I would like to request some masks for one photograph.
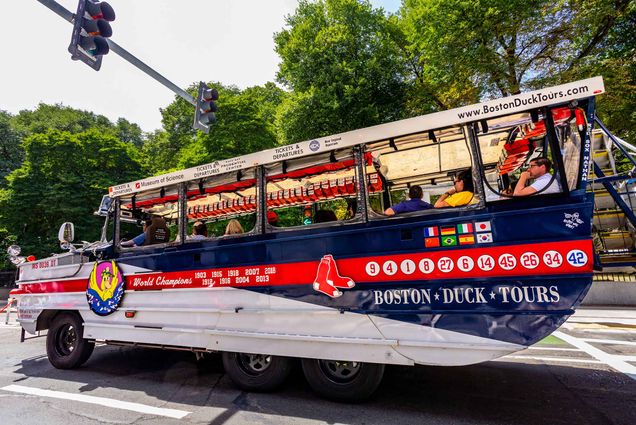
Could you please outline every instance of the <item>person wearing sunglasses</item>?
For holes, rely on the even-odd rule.
[[[547,158],[543,157],[532,159],[527,170],[521,173],[519,180],[515,188],[513,196],[529,196],[541,191],[542,194],[557,193],[561,191],[556,178],[555,180],[550,172],[552,168],[552,162]],[[533,183],[527,186],[526,185],[530,179],[534,179]]]
[[[435,208],[457,207],[467,205],[474,199],[474,189],[472,177],[470,170],[465,170],[458,173],[455,177],[453,183],[453,188],[441,195],[434,205]]]

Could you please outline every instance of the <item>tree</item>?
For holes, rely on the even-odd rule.
[[[19,133],[15,129],[12,123],[12,116],[6,112],[0,110],[0,187],[4,186],[4,177],[12,171],[20,166],[23,156],[23,151],[20,145],[21,138]]]
[[[282,57],[277,79],[293,92],[284,100],[277,117],[278,135],[280,143],[290,143],[403,118],[403,109],[408,85],[405,79],[406,65],[401,52],[393,37],[396,29],[381,10],[374,10],[368,1],[346,0],[322,0],[315,2],[301,0],[295,14],[287,18],[288,27],[275,35],[276,51]]]
[[[158,149],[154,158],[150,160],[154,165],[150,167],[156,173],[178,168],[185,168],[216,160],[229,158],[270,148],[277,145],[274,123],[274,116],[284,92],[272,83],[241,90],[234,86],[224,86],[218,83],[210,83],[210,87],[215,87],[219,92],[217,122],[212,125],[208,134],[191,130],[194,107],[179,97],[162,111],[162,120],[165,133],[156,133],[149,137],[149,145],[143,148],[151,159],[156,147],[162,146],[163,152]],[[194,93],[194,85],[189,90]]]
[[[115,137],[94,129],[74,135],[67,131],[52,130],[45,133],[29,136],[24,141],[25,159],[21,167],[12,172],[7,178],[7,188],[0,192],[0,227],[9,230],[26,253],[44,257],[58,250],[57,231],[62,222],[71,221],[75,223],[79,238],[86,240],[97,240],[100,232],[100,220],[92,215],[109,186],[145,177],[139,154],[134,146],[120,141]]]
[[[130,122],[124,118],[119,118],[116,123],[116,134],[120,141],[127,143],[131,143],[137,147],[141,147],[144,143],[144,139],[142,131],[140,127],[136,124]]]
[[[630,0],[565,0],[554,2],[543,0],[530,1],[516,0],[483,0],[477,1],[455,0],[405,0],[400,13],[400,24],[404,30],[411,59],[420,64],[415,70],[418,83],[425,93],[436,93],[440,98],[438,104],[439,108],[450,108],[477,101],[484,97],[518,94],[522,89],[543,86],[580,66],[606,46],[607,36],[625,17],[629,8]]]
[[[92,129],[99,129],[113,135],[116,127],[104,116],[95,114],[91,112],[76,109],[59,104],[51,105],[41,103],[34,111],[26,110],[20,111],[14,120],[16,129],[26,135],[44,133],[51,129],[55,129],[72,133],[80,133]]]

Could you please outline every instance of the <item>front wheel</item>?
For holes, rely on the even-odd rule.
[[[313,390],[324,398],[338,401],[355,402],[362,401],[370,397],[380,384],[384,371],[384,364],[379,364],[345,361],[302,359],[302,368],[307,381]]]
[[[280,387],[291,371],[291,361],[289,358],[270,355],[223,352],[222,357],[224,368],[226,372],[235,385],[245,391],[268,392]]]
[[[87,361],[94,349],[94,343],[88,340],[83,338],[83,323],[81,319],[77,314],[69,313],[63,313],[56,316],[53,320],[47,334],[46,346],[48,359],[53,366],[59,369],[72,369],[80,366]]]

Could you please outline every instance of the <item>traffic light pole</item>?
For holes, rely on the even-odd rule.
[[[188,93],[173,83],[119,45],[108,38],[108,43],[111,51],[117,54],[125,60],[172,91],[179,96],[191,104],[196,107],[198,102]],[[70,23],[74,22],[75,15],[64,7],[53,0],[36,0]]]

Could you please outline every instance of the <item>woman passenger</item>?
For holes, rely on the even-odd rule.
[[[244,231],[239,221],[235,219],[231,219],[226,226],[225,235],[241,234],[245,232]]]
[[[473,200],[474,194],[474,189],[472,177],[470,169],[459,172],[454,179],[454,187],[442,195],[437,201],[434,206],[435,208],[456,207],[467,205]]]

